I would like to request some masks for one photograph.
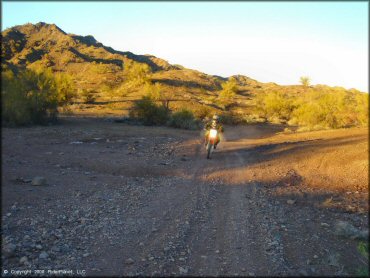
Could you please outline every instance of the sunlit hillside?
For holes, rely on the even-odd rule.
[[[185,108],[192,111],[199,120],[215,112],[220,113],[225,121],[231,123],[244,122],[248,123],[261,122],[285,123],[310,128],[333,128],[366,125],[368,116],[368,95],[355,89],[347,89],[322,85],[313,86],[306,82],[296,81],[300,85],[283,86],[273,83],[263,83],[248,77],[240,75],[229,77],[214,76],[178,65],[172,65],[163,59],[148,55],[136,55],[130,52],[117,51],[96,41],[93,36],[82,36],[66,33],[55,25],[41,22],[35,25],[29,24],[13,27],[2,32],[2,60],[4,88],[3,95],[5,111],[19,110],[14,103],[14,99],[24,98],[27,104],[27,85],[31,82],[25,81],[23,89],[17,88],[20,78],[28,79],[27,74],[22,74],[26,69],[38,72],[49,71],[50,79],[57,78],[56,103],[59,112],[81,114],[110,115],[128,115],[134,101],[146,95],[150,95],[156,103],[165,105],[174,111]],[[21,95],[16,97],[14,91]]]

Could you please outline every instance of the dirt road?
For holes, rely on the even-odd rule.
[[[3,129],[2,180],[3,262],[3,270],[16,269],[72,270],[75,275],[157,275],[161,276],[186,275],[224,276],[313,275],[353,275],[367,263],[356,250],[358,239],[337,235],[336,227],[338,219],[351,224],[359,232],[367,229],[368,198],[367,187],[368,158],[365,152],[368,144],[367,130],[328,131],[299,134],[276,134],[284,128],[276,126],[227,127],[224,139],[211,160],[205,159],[205,149],[200,142],[199,131],[188,131],[165,128],[132,126],[103,120],[65,118],[60,126],[13,129]],[[45,176],[47,185],[33,187],[29,181],[36,176]]]

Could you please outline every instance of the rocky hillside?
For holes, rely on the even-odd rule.
[[[151,55],[136,55],[130,52],[117,51],[96,41],[93,36],[81,36],[73,34],[68,34],[54,24],[48,24],[41,22],[36,24],[28,24],[12,27],[2,32],[2,56],[4,64],[18,67],[37,68],[41,67],[50,68],[56,72],[65,72],[71,74],[78,88],[92,89],[100,93],[100,96],[107,96],[104,92],[113,90],[108,97],[114,96],[114,89],[120,87],[125,81],[124,71],[126,65],[138,63],[147,65],[150,70],[150,81],[161,83],[163,90],[169,91],[176,96],[186,96],[190,99],[201,99],[214,94],[221,89],[221,85],[227,78],[205,74],[195,70],[185,68],[179,65],[171,65],[167,61]],[[244,76],[236,76],[242,94],[253,88],[260,88],[262,83]]]
[[[312,117],[304,111],[297,111],[294,115],[293,110],[305,103],[319,100],[323,102],[328,101],[322,98],[322,94],[330,94],[330,103],[337,100],[340,94],[343,101],[339,100],[338,107],[356,107],[360,104],[364,111],[367,110],[366,99],[359,91],[353,89],[349,90],[339,87],[331,87],[323,85],[308,86],[298,85],[283,86],[273,83],[262,83],[241,74],[226,78],[207,74],[178,65],[171,65],[166,60],[150,55],[137,55],[130,52],[117,51],[96,41],[93,36],[82,36],[66,33],[54,24],[41,23],[20,25],[2,31],[2,67],[40,69],[47,68],[55,72],[60,72],[68,74],[74,82],[77,95],[77,103],[71,110],[80,112],[84,111],[94,114],[122,114],[122,111],[130,109],[133,100],[137,99],[149,92],[161,92],[162,96],[172,99],[170,107],[173,111],[180,108],[189,108],[198,111],[204,108],[209,111],[218,110],[225,110],[253,119],[287,121],[293,117],[298,116],[305,119],[296,122],[306,123]],[[222,104],[222,90],[233,91],[227,104]],[[87,92],[92,92],[94,101],[89,104],[85,104],[84,97]],[[305,110],[314,115],[318,114],[311,106]],[[360,120],[345,120],[351,125],[356,125]],[[325,110],[327,105],[322,103],[320,110]],[[348,125],[340,123],[339,127]],[[261,108],[259,113],[256,107]],[[228,94],[224,92],[227,98]]]

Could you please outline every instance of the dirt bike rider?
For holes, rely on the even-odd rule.
[[[219,118],[216,114],[212,117],[212,121],[206,123],[204,129],[206,130],[205,135],[205,145],[207,145],[208,140],[208,136],[211,128],[213,128],[217,130],[217,139],[214,145],[214,148],[215,150],[217,145],[220,141],[220,133],[224,132],[224,128],[223,127],[219,122]]]

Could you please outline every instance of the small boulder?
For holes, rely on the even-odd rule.
[[[47,259],[49,257],[48,253],[47,253],[44,251],[40,253],[39,258],[40,259]]]
[[[6,257],[13,257],[15,254],[16,249],[16,245],[12,243],[7,243],[9,244],[4,245],[2,249],[3,253]]]
[[[333,266],[338,267],[340,266],[339,259],[339,254],[337,253],[332,253],[334,254],[329,254],[329,255],[327,259],[327,263],[329,266]]]
[[[28,262],[28,258],[25,256],[24,256],[20,258],[19,262],[20,264],[24,264]]]
[[[54,252],[60,252],[61,250],[58,246],[54,246],[50,249]]]
[[[334,229],[334,233],[335,235],[349,238],[356,239],[367,239],[368,237],[368,230],[361,231],[355,227],[351,224],[345,221],[338,221],[335,225]]]
[[[31,185],[36,186],[41,186],[46,185],[46,179],[43,177],[34,177],[32,180],[32,181]]]
[[[299,269],[299,274],[302,276],[308,276],[308,274],[306,270],[302,269],[300,271]]]
[[[363,240],[367,240],[369,237],[369,231],[367,230],[362,230],[364,231],[359,231],[359,232],[356,237],[357,238]]]
[[[130,265],[134,263],[134,260],[132,258],[128,258],[125,262],[126,264]]]
[[[292,205],[296,203],[296,200],[289,199],[288,201],[287,199],[287,204]]]
[[[180,274],[187,274],[188,272],[188,268],[184,267],[179,267],[179,270]]]
[[[70,144],[81,144],[84,142],[80,141],[74,141],[72,142],[68,143]]]

